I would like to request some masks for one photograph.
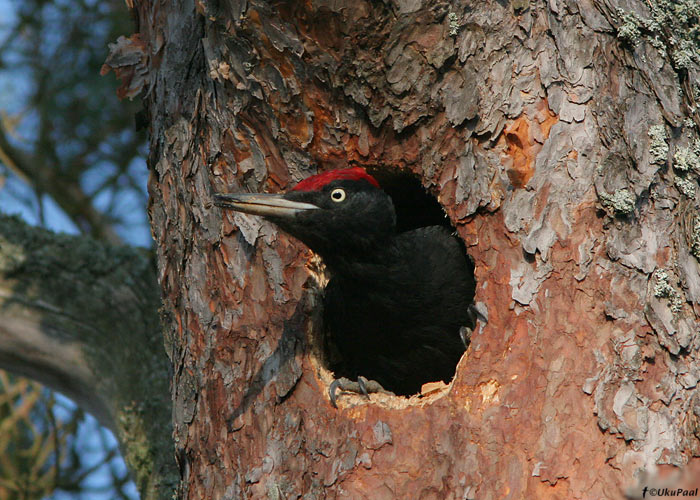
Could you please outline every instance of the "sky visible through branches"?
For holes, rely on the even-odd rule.
[[[100,66],[107,54],[107,44],[116,40],[119,34],[128,35],[133,28],[123,0],[0,0],[0,214],[18,214],[27,223],[70,234],[86,234],[109,242],[151,247],[151,237],[145,210],[147,170],[145,163],[146,146],[144,134],[135,130],[133,115],[141,105],[137,102],[119,102],[115,94],[117,84],[113,75],[99,77]],[[45,499],[66,500],[137,499],[138,494],[119,455],[115,438],[92,417],[81,412],[65,397],[39,387],[43,403],[51,414],[32,413],[32,427],[47,432],[51,421],[74,426],[74,432],[66,438],[65,481],[77,483],[77,489],[66,482]],[[0,384],[0,393],[9,389]]]

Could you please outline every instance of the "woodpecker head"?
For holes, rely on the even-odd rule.
[[[338,258],[359,258],[364,254],[384,245],[395,233],[395,213],[391,199],[379,186],[376,180],[361,168],[355,167],[321,173],[305,179],[284,194],[215,194],[215,204],[220,207],[262,216],[274,223],[291,235],[297,238],[323,257],[329,264]]]

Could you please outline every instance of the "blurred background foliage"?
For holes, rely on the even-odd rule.
[[[91,235],[102,240],[149,245],[150,238],[145,212],[146,191],[145,144],[144,134],[136,132],[134,117],[140,106],[139,102],[120,101],[115,97],[116,83],[113,75],[101,77],[99,72],[108,52],[108,44],[133,31],[133,22],[123,0],[0,0],[0,97],[0,181],[3,185],[1,210],[7,211],[11,201],[32,213],[35,223]]]
[[[146,212],[146,134],[136,131],[134,117],[141,103],[117,100],[115,93],[117,85],[113,74],[102,78],[99,73],[108,52],[108,44],[134,31],[133,22],[123,0],[0,0],[0,212],[20,214],[27,222],[60,231],[88,235],[107,242],[149,246],[151,241]],[[138,499],[112,435],[64,397],[23,378],[0,372],[0,500],[21,499]]]

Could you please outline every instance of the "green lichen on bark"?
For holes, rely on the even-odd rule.
[[[700,3],[696,0],[650,0],[628,5],[628,10],[618,8],[616,25],[618,36],[634,48],[635,56],[646,63],[649,52],[646,48],[637,49],[644,44],[648,44],[663,58],[667,60],[677,75],[680,95],[685,104],[686,119],[693,122],[696,128],[700,126],[700,87],[698,83],[700,72]]]
[[[656,280],[653,289],[655,297],[668,299],[670,309],[675,313],[682,312],[683,300],[678,291],[670,284],[670,277],[667,271],[663,269],[655,271],[654,276]]]
[[[689,198],[694,199],[697,189],[697,176],[700,171],[700,140],[695,140],[692,146],[682,146],[677,149],[673,156],[673,166],[676,171],[674,182],[679,191]]]
[[[669,54],[676,70],[690,69],[692,65],[700,63],[700,3],[696,0],[649,0],[650,16],[644,18],[635,13],[617,9],[619,23],[617,27],[618,37],[635,46],[645,39],[664,56]]]
[[[620,19],[620,23],[617,29],[617,37],[633,45],[635,45],[641,40],[640,22],[636,15],[628,13],[621,9],[617,9],[617,13]]]
[[[693,180],[689,179],[683,175],[676,175],[674,179],[674,183],[678,189],[681,193],[689,198],[694,199],[696,192],[696,187],[697,183]]]
[[[40,318],[42,333],[48,337],[78,344],[95,377],[89,389],[111,403],[113,423],[123,452],[143,499],[168,498],[177,484],[178,477],[172,455],[171,428],[171,407],[169,389],[168,361],[164,351],[157,310],[160,302],[153,264],[147,252],[125,246],[113,246],[100,243],[90,238],[58,234],[28,226],[17,218],[0,216],[0,279],[11,288],[11,295],[4,304],[23,304]]]
[[[650,145],[649,150],[652,163],[659,163],[661,164],[666,162],[668,157],[669,147],[666,141],[667,137],[666,128],[662,125],[652,125],[648,131],[648,135],[650,139]]]
[[[627,189],[621,189],[616,191],[611,195],[603,192],[598,195],[604,207],[613,209],[618,214],[623,215],[627,215],[634,212],[636,199],[634,195]]]
[[[696,259],[700,260],[700,215],[696,215],[693,219],[693,225],[690,236],[690,251],[692,255],[696,257]]]
[[[452,36],[456,36],[458,33],[459,27],[460,27],[457,14],[453,12],[448,13],[449,29],[449,35]]]
[[[692,147],[681,147],[676,150],[673,157],[673,167],[684,172],[694,171],[696,172],[700,171],[700,139],[695,140]]]

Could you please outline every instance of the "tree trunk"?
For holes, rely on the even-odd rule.
[[[125,92],[146,90],[151,136],[150,216],[157,244],[161,286],[169,319],[166,330],[173,365],[174,431],[183,498],[610,498],[656,484],[655,473],[698,466],[698,325],[700,226],[696,213],[697,165],[682,167],[679,152],[692,158],[698,123],[692,86],[697,79],[697,53],[689,46],[685,65],[672,39],[698,19],[675,13],[668,33],[644,23],[654,15],[646,2],[607,0],[528,2],[317,1],[268,3],[254,0],[183,0],[170,2],[134,1],[141,32],[116,44],[108,64],[125,77]],[[261,219],[223,212],[212,206],[212,192],[285,190],[312,172],[348,165],[413,172],[443,206],[476,263],[477,299],[488,311],[488,323],[478,328],[451,384],[424,397],[343,397],[338,411],[330,406],[326,389],[331,378],[318,348],[321,270],[309,250]]]

